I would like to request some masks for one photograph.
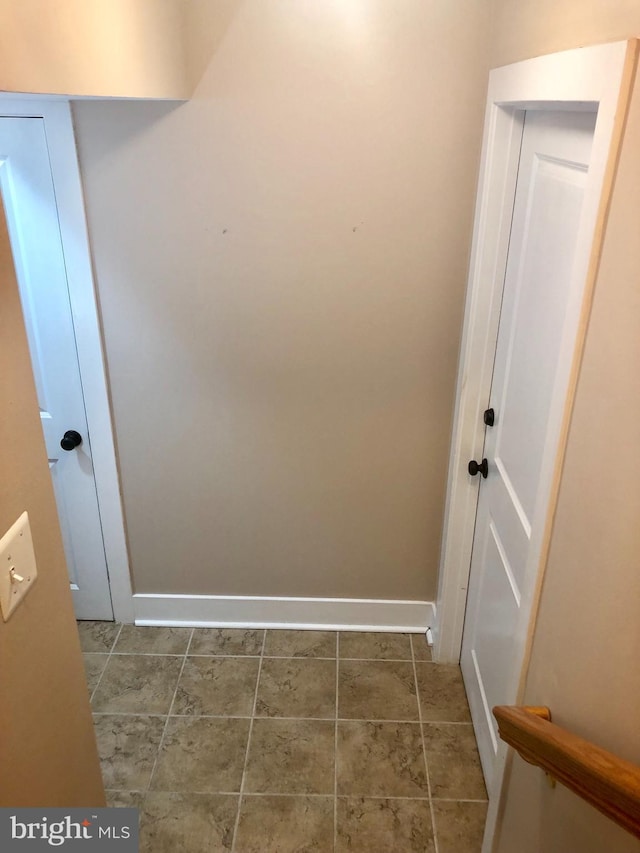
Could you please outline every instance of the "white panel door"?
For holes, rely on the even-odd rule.
[[[43,120],[39,118],[1,117],[0,122],[0,187],[6,213],[25,320],[43,429],[60,521],[76,614],[79,619],[113,619],[107,570],[84,404],[57,212]],[[81,444],[69,450],[62,449],[61,442],[66,431],[76,431],[82,438]]]
[[[520,662],[514,659],[513,644],[521,606],[528,606],[538,567],[538,530],[544,525],[553,464],[558,448],[560,419],[551,413],[554,394],[559,392],[558,370],[561,354],[574,349],[566,333],[567,308],[579,297],[570,283],[595,122],[594,112],[531,112],[526,113],[489,407],[494,410],[494,426],[486,426],[484,450],[489,476],[481,478],[462,651],[461,663],[487,785],[491,783],[497,748],[497,731],[491,711],[493,706],[515,702]]]

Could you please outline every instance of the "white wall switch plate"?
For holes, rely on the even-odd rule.
[[[0,606],[5,623],[33,585],[37,577],[36,561],[29,522],[28,513],[24,512],[0,540]]]

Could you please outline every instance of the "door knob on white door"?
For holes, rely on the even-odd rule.
[[[81,444],[83,440],[81,435],[76,430],[67,430],[65,433],[60,443],[61,448],[66,451],[70,451]]]
[[[468,471],[470,475],[474,476],[481,472],[482,477],[486,479],[488,476],[488,462],[486,458],[483,458],[481,462],[479,463],[472,459],[468,464]]]

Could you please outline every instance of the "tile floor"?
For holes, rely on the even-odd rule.
[[[140,809],[141,853],[218,853],[347,853],[475,853],[479,851],[486,810],[486,794],[459,668],[433,664],[423,635],[311,631],[150,628],[85,621],[79,627],[108,801],[113,806],[135,806]]]

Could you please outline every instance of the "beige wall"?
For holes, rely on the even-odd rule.
[[[483,0],[436,2],[250,0],[234,3],[189,2],[187,31],[195,98],[184,106],[85,102],[75,106],[75,120],[104,328],[135,587],[138,592],[162,592],[428,599],[435,595],[452,406],[486,81]]]
[[[570,434],[558,508],[525,693],[526,703],[549,705],[556,722],[634,762],[640,763],[640,732],[638,728],[640,623],[640,458],[640,401],[636,392],[640,347],[640,244],[638,240],[640,183],[640,87],[637,83],[614,192]],[[497,850],[501,853],[629,853],[640,850],[640,843],[561,787],[549,789],[542,773],[515,758]],[[508,2],[494,2],[494,64],[565,47],[640,33],[640,5],[636,2]]]
[[[490,66],[494,67],[545,54],[582,46],[625,39],[640,35],[640,5],[637,0],[490,0],[489,7],[491,21],[490,34]]]
[[[100,96],[159,98],[179,98],[188,96],[183,47],[183,0],[18,0],[0,0],[0,90],[33,93],[47,93]]]
[[[25,333],[4,217],[0,204],[0,361],[2,373],[0,388],[0,533],[4,533],[26,509],[29,513],[39,574],[35,585],[7,623],[0,619],[0,806],[104,806],[104,798],[87,691],[48,465],[40,422]]]

